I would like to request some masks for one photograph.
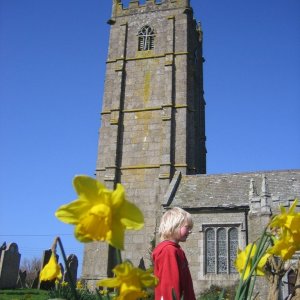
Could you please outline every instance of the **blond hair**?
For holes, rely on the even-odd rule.
[[[175,207],[171,209],[166,211],[163,215],[160,224],[159,229],[159,233],[158,231],[161,240],[165,240],[173,238],[177,229],[184,225],[185,222],[192,230],[193,224],[191,214],[190,214],[184,210],[178,207]]]

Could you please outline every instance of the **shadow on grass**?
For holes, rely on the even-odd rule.
[[[20,300],[26,299],[35,300],[43,300],[49,298],[48,295],[48,291],[46,291],[35,289],[21,289],[7,290],[3,289],[5,290],[0,290],[0,299],[9,300],[7,299]]]

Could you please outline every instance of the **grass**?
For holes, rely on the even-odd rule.
[[[13,290],[0,290],[0,299],[3,300],[48,300],[49,298],[48,291],[41,290],[35,289],[15,289]]]

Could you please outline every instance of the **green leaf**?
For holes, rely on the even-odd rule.
[[[218,300],[222,300],[224,298],[225,290],[223,287],[221,294],[220,292],[220,294],[218,298]]]
[[[173,287],[172,290],[172,298],[173,300],[177,300],[177,298]]]

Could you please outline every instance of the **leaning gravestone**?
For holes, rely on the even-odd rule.
[[[2,250],[3,252],[6,248],[6,242],[5,242],[1,245],[0,250],[0,259],[1,257]]]
[[[19,268],[20,263],[21,255],[18,250],[18,247],[16,243],[10,243],[6,248],[6,249],[1,251],[0,266],[0,289],[11,288],[15,288],[17,283]]]
[[[38,271],[36,277],[35,277],[31,286],[32,289],[38,289],[39,287],[39,281],[40,283],[39,279],[40,271]]]
[[[72,278],[74,284],[76,283],[77,279],[78,260],[77,256],[73,254],[72,254],[68,256],[67,260],[67,264],[69,268]],[[70,285],[70,280],[69,276],[67,272],[67,270],[65,270],[63,279],[64,281],[69,283]]]
[[[64,267],[62,263],[59,263],[60,268],[62,276],[64,273]]]

